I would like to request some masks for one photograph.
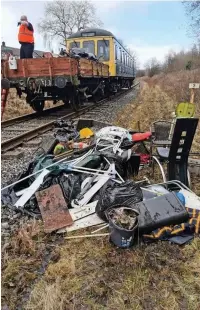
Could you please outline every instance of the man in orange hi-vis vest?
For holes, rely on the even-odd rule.
[[[21,45],[20,52],[20,59],[31,58],[33,58],[34,44],[34,34],[33,36],[34,30],[32,24],[29,22],[28,21],[26,16],[22,16],[19,23],[18,24],[19,27],[18,40]]]

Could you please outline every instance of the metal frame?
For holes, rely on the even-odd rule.
[[[155,161],[158,165],[160,169],[162,175],[163,181],[163,182],[167,183],[165,182],[169,182],[171,181],[167,181],[166,175],[165,173],[162,165],[158,158],[156,156],[152,156],[152,163],[153,177],[154,175],[154,169],[155,171],[154,167],[155,167],[154,163]],[[187,169],[188,184],[190,188],[191,186],[191,179],[189,169]],[[177,182],[180,182],[182,185],[183,183],[179,181],[177,179]],[[185,186],[187,189],[189,188],[185,185]]]
[[[162,120],[158,120],[158,121],[153,122],[150,127],[150,131],[152,132],[152,136],[150,144],[150,155],[152,158],[153,154],[153,147],[160,146],[168,146],[172,143],[170,143],[171,140],[165,140],[170,142],[168,143],[164,142],[164,140],[156,140],[155,133],[155,124],[160,123],[170,124],[171,126],[170,130],[169,128],[168,138],[170,135],[173,124],[173,121]],[[157,144],[156,141],[163,141],[163,144]]]

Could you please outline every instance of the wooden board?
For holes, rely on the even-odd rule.
[[[67,204],[63,196],[62,190],[58,184],[56,184],[44,190],[40,191],[35,194],[42,216],[44,224],[44,230],[46,233],[50,233],[53,231],[63,228],[67,226],[71,226],[73,223],[73,221],[69,211],[67,207]]]
[[[92,61],[91,61],[87,59],[83,58],[79,60],[80,75],[84,77],[86,76],[91,77],[93,76],[93,72]]]

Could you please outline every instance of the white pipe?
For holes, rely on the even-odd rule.
[[[162,174],[163,180],[165,183],[167,181],[166,178],[162,165],[161,165],[159,160],[154,156],[151,157],[158,163],[156,164],[158,164]]]
[[[108,227],[109,225],[110,224],[105,224],[104,226],[99,228],[96,230],[90,233],[93,234]]]
[[[84,238],[95,237],[99,237],[108,236],[109,234],[110,233],[106,233],[102,234],[95,234],[91,235],[93,234],[89,235],[81,235],[73,236],[65,237],[65,239],[71,239]]]
[[[98,173],[95,173],[91,171],[92,172],[88,171],[87,171],[75,169],[71,168],[73,169],[70,168],[70,171],[75,172],[88,174],[92,175],[90,174],[103,177],[111,176],[110,177],[114,174],[113,173],[109,173],[111,174],[107,173],[102,174]]]

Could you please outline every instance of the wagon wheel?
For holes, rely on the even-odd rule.
[[[41,113],[43,110],[44,109],[45,101],[41,100],[36,100],[38,101],[35,101],[31,103],[31,107],[32,107],[34,111]]]

